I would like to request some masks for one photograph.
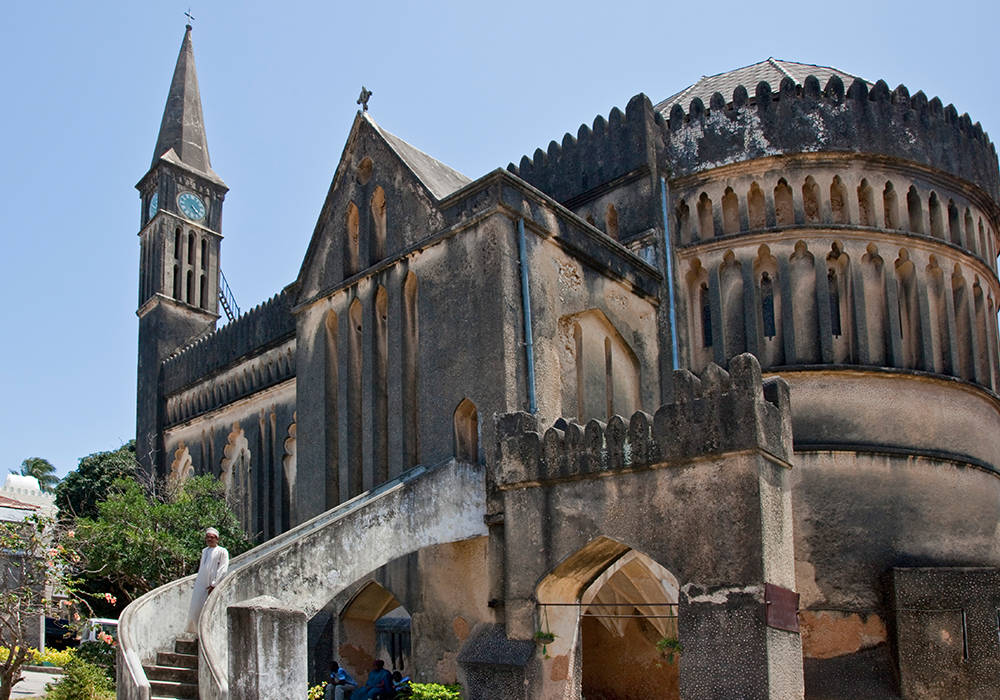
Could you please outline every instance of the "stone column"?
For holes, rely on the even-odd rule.
[[[305,698],[308,690],[307,675],[307,619],[303,612],[287,606],[271,596],[261,596],[228,607],[229,670],[230,688],[229,696],[231,700],[257,700],[287,698]]]

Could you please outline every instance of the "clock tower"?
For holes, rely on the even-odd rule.
[[[165,476],[165,459],[161,438],[165,412],[165,400],[160,382],[160,364],[179,348],[214,329],[218,318],[222,205],[228,188],[211,167],[205,133],[191,36],[192,27],[188,24],[176,64],[150,169],[136,186],[141,198],[140,244],[137,433],[137,457],[144,470],[159,477]]]

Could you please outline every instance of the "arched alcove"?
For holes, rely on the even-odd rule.
[[[411,640],[410,633],[411,617],[408,611],[392,593],[377,582],[373,580],[365,584],[344,607],[339,616],[340,628],[338,654],[341,663],[361,682],[374,659],[382,659],[389,670],[398,670],[406,676],[410,671]]]
[[[454,411],[454,454],[457,459],[473,462],[479,461],[479,429],[478,412],[474,403],[465,397]]]
[[[543,578],[535,591],[538,602],[538,630],[552,632],[556,639],[546,647],[546,697],[583,697],[596,700],[623,700],[640,697],[679,698],[679,659],[676,652],[670,661],[656,646],[663,639],[679,642],[677,620],[679,582],[671,572],[644,554],[607,537],[599,537],[568,557]],[[567,661],[581,657],[579,666]]]

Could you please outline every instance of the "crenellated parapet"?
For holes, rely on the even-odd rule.
[[[291,312],[292,298],[283,291],[243,314],[234,321],[184,347],[164,362],[162,379],[164,393],[170,394],[209,374],[223,369],[241,359],[272,347],[295,334],[295,320]]]
[[[661,151],[661,134],[665,126],[664,118],[652,108],[652,103],[646,95],[640,93],[629,100],[625,113],[614,107],[606,119],[601,115],[597,116],[592,127],[581,124],[576,137],[565,133],[561,143],[551,141],[546,151],[537,148],[532,158],[525,155],[519,165],[509,164],[506,169],[558,201],[563,202],[627,175],[650,162],[651,147]]]
[[[954,105],[944,106],[938,97],[929,100],[922,91],[912,95],[903,84],[892,91],[882,79],[870,89],[864,80],[855,80],[847,90],[838,75],[830,78],[824,89],[813,75],[808,77],[800,88],[791,78],[783,79],[776,93],[766,81],[758,84],[752,97],[745,86],[738,86],[730,99],[716,92],[707,107],[700,98],[693,99],[687,112],[677,103],[669,111],[666,134],[667,157],[675,177],[692,174],[713,167],[770,156],[807,152],[852,152],[876,154],[904,159],[942,170],[981,187],[995,199],[1000,189],[996,149],[978,122],[974,124],[968,114],[959,115]]]
[[[628,419],[615,415],[606,424],[593,419],[584,426],[561,419],[542,434],[535,417],[525,413],[506,414],[497,418],[497,484],[501,489],[683,464],[707,456],[749,451],[763,451],[784,462],[791,462],[792,450],[791,420],[788,385],[781,377],[762,380],[760,365],[754,355],[744,354],[732,359],[729,372],[712,363],[698,377],[686,370],[676,370],[673,377],[675,402],[661,406],[653,416],[639,410]]]

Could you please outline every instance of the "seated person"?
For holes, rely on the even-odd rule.
[[[394,697],[395,693],[390,672],[384,668],[384,660],[375,658],[372,670],[369,674],[365,687],[354,692],[351,696],[351,700],[388,700]]]
[[[354,678],[344,669],[340,667],[338,663],[333,661],[330,675],[331,679],[325,691],[324,700],[344,700],[353,696],[352,691],[357,690],[359,686]]]
[[[392,679],[395,692],[397,693],[397,697],[401,695],[406,696],[410,695],[411,691],[410,684],[410,680],[409,676],[403,677],[399,671],[394,671],[392,675]]]

